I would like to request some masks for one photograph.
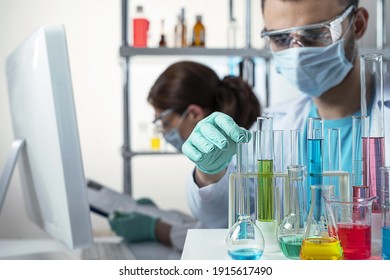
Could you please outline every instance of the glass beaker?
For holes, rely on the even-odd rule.
[[[256,134],[252,132],[251,142],[245,143],[237,143],[237,155],[238,191],[237,199],[238,213],[237,221],[230,229],[226,238],[226,245],[228,254],[232,259],[239,260],[258,260],[262,256],[264,249],[264,238],[260,230],[252,220],[250,214],[250,186],[253,185],[253,181],[246,175],[255,168],[255,162],[252,160],[256,158],[253,151],[254,144],[256,140]]]
[[[289,212],[284,218],[278,228],[277,235],[279,245],[283,254],[287,257],[293,259],[299,259],[303,237],[304,229],[307,219],[305,199],[306,198],[305,191],[305,187],[306,167],[302,165],[291,165],[287,167],[288,170],[290,207]]]
[[[311,204],[307,222],[305,228],[301,250],[300,257],[303,260],[339,260],[343,258],[343,253],[338,234],[337,226],[334,219],[329,203],[327,201],[333,193],[333,186],[329,185],[325,186],[321,185],[314,185],[310,187],[311,193]]]
[[[349,260],[368,259],[371,255],[371,216],[372,204],[378,197],[365,198],[347,197],[342,197],[332,196],[330,199],[331,206],[338,229],[338,234],[344,254],[344,259]]]
[[[381,255],[384,260],[390,260],[390,166],[386,166],[381,168],[381,211],[382,233],[382,251]]]

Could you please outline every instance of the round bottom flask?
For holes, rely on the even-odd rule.
[[[263,253],[264,249],[264,238],[262,233],[255,223],[253,223],[249,216],[240,216],[237,222],[232,226],[227,235],[226,240],[227,251],[230,257],[235,260],[256,260],[260,259]]]

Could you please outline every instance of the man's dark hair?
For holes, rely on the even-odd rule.
[[[341,4],[348,6],[353,5],[355,5],[357,8],[359,4],[359,0],[339,0]],[[264,9],[264,4],[266,0],[261,0],[261,6],[263,12]],[[297,2],[301,0],[281,0],[284,1],[293,1]]]

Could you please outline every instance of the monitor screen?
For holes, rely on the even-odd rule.
[[[89,247],[93,242],[89,209],[86,190],[86,181],[84,175],[74,102],[67,48],[65,30],[62,25],[54,26],[43,26],[33,33],[14,50],[8,57],[6,63],[6,72],[12,121],[15,139],[25,139],[25,145],[19,156],[18,165],[25,204],[29,218],[55,239],[61,241],[71,249]]]

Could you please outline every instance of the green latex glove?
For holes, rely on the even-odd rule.
[[[151,217],[149,216],[134,212],[130,213],[114,212],[109,218],[109,222],[112,230],[119,236],[123,237],[127,242],[134,243],[145,241],[156,241],[155,230],[156,225],[158,218]]]
[[[250,140],[250,132],[243,128],[240,128],[230,116],[220,112],[214,112],[209,116],[202,120],[197,124],[189,137],[182,147],[182,152],[191,160],[192,160],[201,171],[208,174],[216,174],[224,170],[229,164],[233,155],[236,153],[236,143],[247,142]]]

